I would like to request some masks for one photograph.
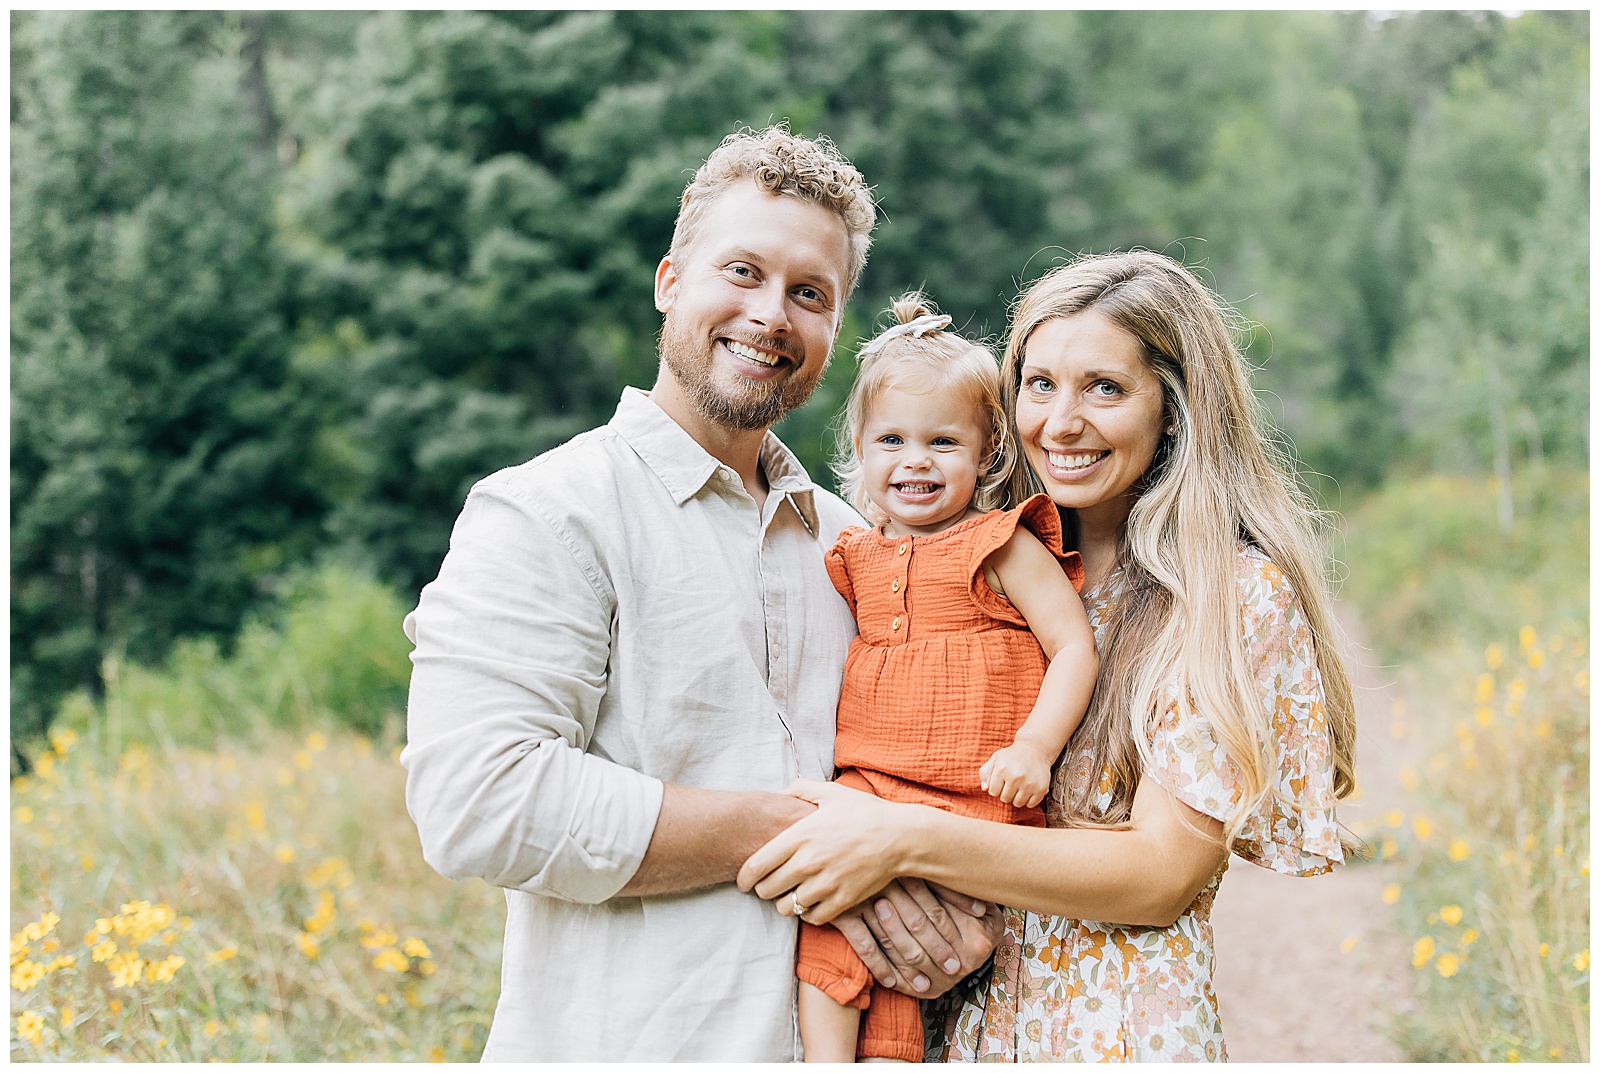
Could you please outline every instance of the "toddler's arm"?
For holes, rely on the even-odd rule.
[[[1037,700],[1011,746],[996,751],[980,770],[980,786],[1004,803],[1029,809],[1041,803],[1049,789],[1051,768],[1086,711],[1095,684],[1099,663],[1090,624],[1079,595],[1052,553],[1033,533],[1019,526],[1009,541],[985,561],[984,568],[989,583],[1017,608],[1040,643],[1049,663]]]

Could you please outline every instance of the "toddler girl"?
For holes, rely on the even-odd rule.
[[[858,376],[847,404],[839,470],[845,493],[876,529],[846,529],[826,558],[831,578],[857,617],[860,634],[849,651],[839,705],[835,757],[838,782],[891,800],[929,804],[970,816],[1039,826],[1053,765],[1086,710],[1098,668],[1092,631],[1076,589],[1083,583],[1078,553],[1063,551],[1059,514],[1049,498],[1039,494],[1011,511],[995,510],[1011,469],[997,361],[988,350],[944,329],[951,322],[915,292],[893,304],[894,325],[861,348]],[[802,923],[798,957],[799,1023],[806,1061],[852,1061],[862,1056],[922,1061],[923,1037],[918,1001],[878,986],[838,930]]]

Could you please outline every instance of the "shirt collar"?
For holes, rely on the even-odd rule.
[[[624,387],[616,412],[609,423],[655,473],[680,507],[698,493],[723,466],[643,391],[634,387]],[[773,432],[767,431],[758,456],[772,493],[789,499],[809,531],[815,534],[819,526],[814,497],[815,488],[801,463]]]

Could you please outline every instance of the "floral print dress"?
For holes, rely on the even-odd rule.
[[[1005,928],[990,973],[926,1006],[929,1061],[1222,1061],[1226,1051],[1212,978],[1214,957],[1210,909],[1227,865],[1227,859],[1189,907],[1170,927],[1132,927],[1004,909]],[[1251,818],[1232,848],[1242,858],[1285,874],[1307,876],[1329,871],[1343,859],[1336,820],[1332,750],[1310,628],[1288,583],[1267,556],[1248,546],[1238,551],[1238,578],[1245,646],[1264,705],[1270,706],[1278,760],[1276,791]],[[1221,820],[1240,795],[1237,771],[1202,719],[1184,725],[1174,706],[1153,731],[1153,765],[1145,772],[1186,805]],[[1091,600],[1087,608],[1098,639],[1104,628],[1107,603]],[[1082,756],[1067,778],[1087,779],[1087,756]],[[1109,782],[1102,778],[1102,806],[1109,804]],[[1046,815],[1056,815],[1053,793]]]

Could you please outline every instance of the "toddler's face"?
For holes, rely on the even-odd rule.
[[[884,388],[871,403],[856,450],[863,464],[866,495],[890,518],[888,529],[897,536],[934,534],[963,519],[970,507],[987,447],[987,433],[976,406],[964,393],[938,389],[919,393],[897,385]]]

